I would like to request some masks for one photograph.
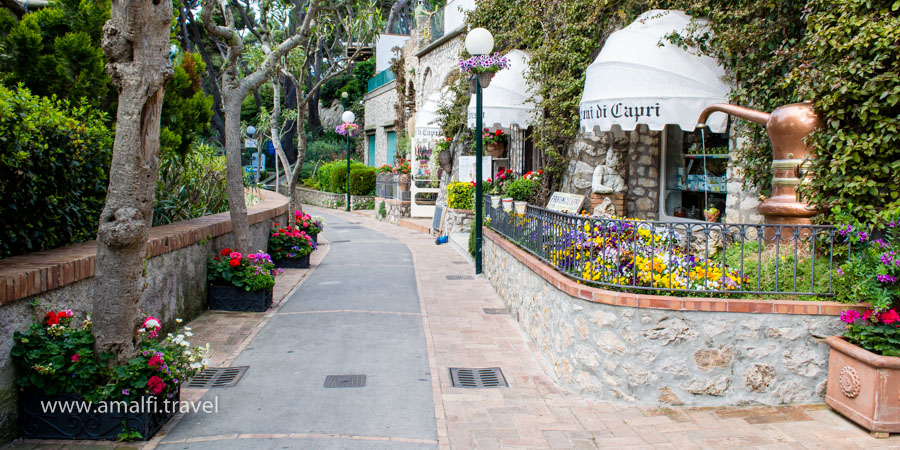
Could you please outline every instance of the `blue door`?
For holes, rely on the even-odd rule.
[[[394,165],[394,156],[397,150],[397,134],[393,131],[389,131],[387,134],[387,164]]]
[[[369,166],[375,167],[375,136],[376,135],[372,134],[367,136],[368,142],[368,156],[367,161]]]

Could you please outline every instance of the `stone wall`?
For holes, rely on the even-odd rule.
[[[14,331],[25,331],[33,320],[38,319],[48,310],[72,309],[80,318],[91,313],[95,286],[94,272],[97,242],[91,241],[53,250],[3,259],[0,263],[0,304],[0,353],[0,442],[15,438],[17,399],[14,368],[9,357]],[[190,320],[206,310],[207,290],[206,259],[224,248],[234,246],[229,213],[223,213],[153,228],[148,243],[150,255],[144,278],[145,286],[139,305],[144,312],[161,319],[167,328],[175,327],[175,318]],[[264,201],[248,208],[251,236],[254,249],[265,250],[273,222],[287,222],[287,197],[264,191]]]
[[[444,218],[444,235],[450,235],[454,233],[469,233],[471,227],[475,217],[474,210],[452,209],[447,209]]]
[[[660,160],[660,132],[648,130],[646,125],[639,125],[634,131],[630,132],[630,146],[627,158],[628,171],[626,197],[626,216],[646,220],[657,220],[659,216]]]
[[[401,219],[410,217],[411,201],[405,201],[375,197],[375,204],[376,218],[396,225]],[[385,207],[385,214],[382,216],[380,212],[382,202]]]
[[[842,328],[836,315],[847,306],[829,302],[802,302],[753,300],[695,299],[620,293],[582,286],[567,278],[486,228],[484,244],[485,275],[535,345],[548,371],[564,386],[592,398],[620,403],[651,405],[723,406],[757,404],[769,405],[822,402],[828,365],[828,347],[817,337],[838,334]]]
[[[300,187],[296,187],[294,194],[294,204],[306,204],[329,208],[336,209],[345,207],[346,194],[333,193]],[[358,209],[372,209],[375,205],[375,196],[363,196],[351,195],[351,208],[355,210]]]
[[[397,81],[392,81],[366,94],[364,98],[365,106],[365,119],[364,126],[365,132],[359,140],[364,143],[363,159],[367,165],[378,167],[387,163],[388,157],[388,148],[387,131],[394,128],[397,117],[395,106],[398,101],[398,95],[395,87]],[[375,134],[375,159],[374,164],[368,160],[368,149],[367,145],[368,134]]]

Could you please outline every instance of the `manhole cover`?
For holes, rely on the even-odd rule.
[[[366,386],[366,375],[327,375],[324,385],[325,388],[341,388],[364,387]]]
[[[448,280],[474,280],[474,276],[470,275],[447,275],[446,278]]]
[[[218,388],[231,387],[235,386],[250,366],[236,366],[238,367],[210,368],[205,369],[191,379],[187,384],[187,388]]]
[[[483,308],[483,312],[486,314],[491,315],[503,315],[508,314],[508,310],[505,308]]]
[[[500,368],[495,367],[493,368],[450,368],[450,373],[453,387],[468,388],[484,388],[509,387]]]

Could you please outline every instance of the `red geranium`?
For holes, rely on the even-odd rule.
[[[220,254],[223,255],[228,255],[233,252],[232,251],[230,248],[226,248],[222,250]]]
[[[164,363],[163,359],[158,355],[155,355],[149,359],[148,364],[151,367],[155,367],[162,366]]]
[[[879,317],[882,322],[886,324],[894,323],[895,322],[900,321],[900,315],[898,315],[897,311],[893,309],[888,310],[888,311],[881,313]]]
[[[56,312],[52,311],[49,311],[45,316],[44,321],[46,326],[50,326],[55,325],[59,323],[59,318]]]
[[[148,380],[147,385],[152,393],[155,395],[162,393],[165,388],[165,382],[159,377],[154,375]]]
[[[229,263],[232,267],[236,267],[236,266],[240,265],[240,261],[235,259],[231,259],[229,262]]]

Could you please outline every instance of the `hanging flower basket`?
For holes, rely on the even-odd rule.
[[[474,56],[468,59],[459,61],[460,68],[468,74],[473,75],[469,80],[469,93],[475,94],[477,87],[475,81],[476,76],[483,90],[488,87],[494,74],[500,70],[505,69],[510,67],[510,62],[508,58],[499,55],[499,52],[492,55],[486,55]]]

